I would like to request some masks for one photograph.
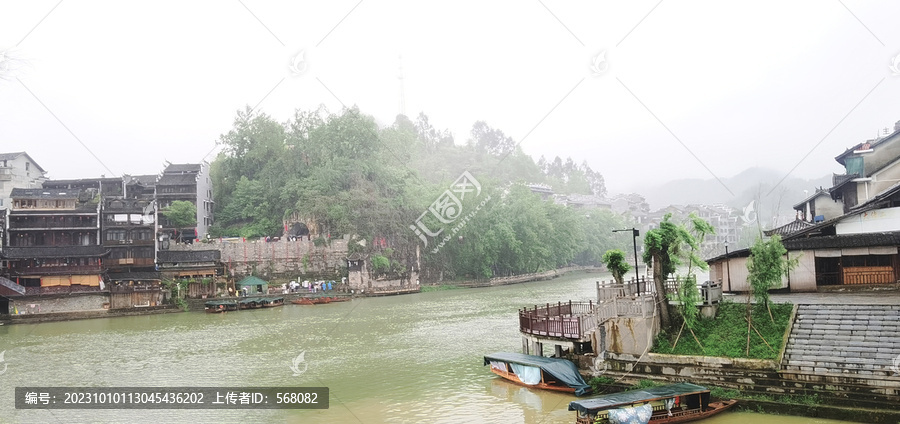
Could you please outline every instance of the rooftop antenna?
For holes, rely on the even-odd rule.
[[[404,80],[402,64],[402,55],[398,56],[399,65],[398,74],[400,94],[400,114],[406,116],[405,92],[404,87]]]

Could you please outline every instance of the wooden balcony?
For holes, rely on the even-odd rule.
[[[35,266],[22,266],[18,267],[14,266],[11,270],[13,275],[47,275],[84,274],[99,274],[103,272],[103,267],[100,265],[84,265],[80,266],[72,265]]]
[[[596,328],[598,323],[596,319],[595,310],[597,305],[592,302],[569,302],[565,303],[549,304],[540,307],[535,305],[533,309],[525,308],[519,311],[520,332],[541,336],[565,338],[575,340],[583,340],[589,332]]]

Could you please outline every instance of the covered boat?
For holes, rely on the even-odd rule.
[[[645,423],[679,423],[699,420],[724,411],[735,404],[735,399],[710,403],[710,392],[707,388],[689,383],[678,383],[649,388],[627,391],[569,402],[568,410],[577,412],[576,424],[608,423],[612,424],[626,422]]]
[[[237,302],[233,301],[225,300],[220,301],[211,301],[205,302],[205,308],[206,312],[211,313],[219,313],[229,311],[234,311],[238,310],[238,306]]]
[[[251,297],[246,297],[248,298],[243,298],[239,300],[239,309],[254,309],[259,308],[262,306],[261,302],[259,298]]]
[[[284,297],[277,297],[275,298],[260,298],[259,301],[261,307],[269,307],[284,306]]]
[[[516,353],[501,352],[484,356],[484,365],[490,364],[492,372],[508,380],[531,387],[574,393],[578,397],[590,392],[590,387],[583,379],[574,363],[564,359],[552,358]]]

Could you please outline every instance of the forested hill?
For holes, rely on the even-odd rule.
[[[596,264],[606,249],[619,246],[610,229],[624,227],[623,219],[607,211],[569,209],[542,198],[523,184],[546,184],[557,194],[606,194],[602,176],[584,163],[578,166],[571,159],[535,160],[522,152],[512,138],[480,121],[474,124],[466,144],[456,143],[451,132],[434,128],[423,113],[414,122],[401,114],[390,127],[381,127],[354,107],[335,114],[325,110],[297,111],[289,122],[278,122],[264,114],[255,114],[248,108],[236,115],[233,128],[219,139],[224,148],[212,164],[216,223],[210,231],[213,236],[282,236],[285,223],[304,222],[323,243],[328,236],[352,235],[351,250],[372,257],[376,273],[402,275],[415,265],[416,245],[423,252],[422,279],[488,277],[541,271],[573,263]],[[453,203],[445,193],[465,171],[481,189]],[[432,238],[413,231],[423,227],[433,234],[444,228],[440,235]]]

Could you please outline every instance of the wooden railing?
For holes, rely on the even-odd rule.
[[[596,319],[599,324],[609,319],[620,317],[635,317],[648,318],[656,315],[655,300],[655,296],[651,294],[645,294],[632,299],[628,298],[616,299],[611,300],[598,304],[596,311]]]
[[[79,273],[100,273],[103,271],[103,267],[99,265],[49,265],[45,266],[20,266],[11,268],[13,274],[24,275],[36,274],[41,275],[53,275]]]
[[[843,284],[885,284],[897,282],[893,268],[889,266],[885,267],[871,266],[869,267],[845,267],[843,270]]]
[[[542,306],[535,306],[531,309],[525,308],[519,311],[520,332],[529,334],[552,337],[558,337],[579,340],[585,337],[597,324],[595,311],[596,305],[592,302],[570,302],[565,303],[549,304]]]

